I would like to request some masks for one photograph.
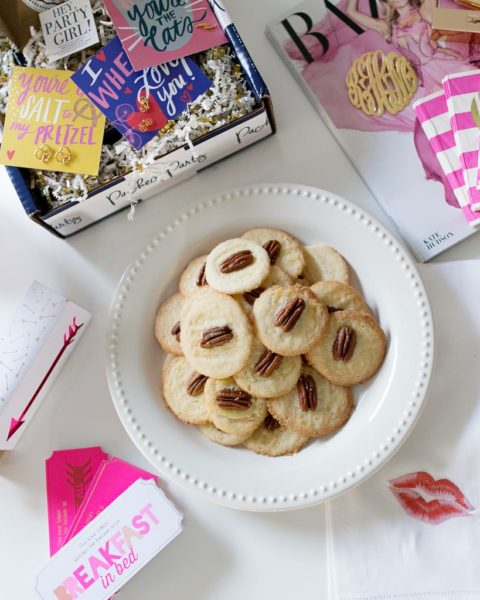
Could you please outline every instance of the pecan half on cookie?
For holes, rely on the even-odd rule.
[[[293,298],[275,314],[274,325],[277,327],[282,327],[283,331],[287,333],[293,329],[300,318],[305,308],[305,301],[301,298]]]

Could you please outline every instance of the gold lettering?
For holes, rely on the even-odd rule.
[[[414,70],[410,62],[402,55],[394,51],[384,54],[381,50],[365,53],[360,56],[352,63],[345,80],[349,99],[353,106],[369,116],[381,116],[386,112],[395,115],[402,111],[409,103],[417,89],[418,81]]]

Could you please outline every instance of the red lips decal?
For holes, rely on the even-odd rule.
[[[160,130],[167,124],[168,120],[164,113],[154,99],[150,96],[147,101],[148,103],[148,108],[144,111],[134,111],[127,116],[125,120],[129,127],[136,130],[145,133]],[[147,97],[143,94],[137,101],[137,108],[140,109],[142,105],[142,98]]]
[[[131,94],[132,92],[132,90],[128,87],[127,86],[124,90],[124,93],[127,94]]]
[[[7,150],[6,153],[9,160],[12,160],[16,151],[14,150]]]
[[[389,487],[407,514],[414,518],[430,524],[438,524],[450,518],[462,516],[471,516],[476,510],[457,486],[447,479],[435,480],[429,473],[421,472],[411,473],[389,481]],[[434,499],[429,500],[423,497],[428,495]]]
[[[104,50],[101,50],[97,52],[96,56],[100,61],[105,62],[106,58]]]

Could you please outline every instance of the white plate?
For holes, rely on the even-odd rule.
[[[423,403],[431,374],[433,358],[433,327],[430,307],[425,290],[412,260],[396,239],[369,215],[348,201],[318,189],[292,184],[264,184],[235,190],[199,204],[180,216],[156,236],[126,271],[119,284],[112,301],[107,340],[107,377],[114,404],[124,427],[140,450],[163,476],[207,499],[238,509],[264,511],[306,507],[336,496],[367,478],[391,457],[412,429]],[[353,388],[357,405],[352,417],[341,431],[327,439],[314,441],[298,454],[290,457],[270,458],[257,455],[242,448],[225,448],[209,441],[193,427],[182,424],[166,410],[160,401],[160,368],[164,356],[153,336],[154,317],[160,303],[176,290],[180,273],[189,260],[208,251],[217,243],[255,226],[271,226],[285,229],[307,244],[321,241],[338,249],[348,261],[367,301],[374,311],[387,336],[388,346],[386,358],[379,372],[367,383]]]

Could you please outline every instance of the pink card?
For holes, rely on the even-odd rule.
[[[80,508],[76,514],[65,538],[64,543],[68,542],[90,522],[114,501],[119,496],[136,481],[140,479],[151,480],[157,481],[157,476],[127,463],[117,458],[112,458],[103,462],[98,469]]]
[[[165,0],[153,3],[149,0],[104,0],[108,12],[134,70],[137,71],[191,55],[198,52],[224,44],[227,40],[213,12],[208,0]]]
[[[108,455],[99,447],[91,447],[53,452],[51,457],[46,460],[46,479],[50,552],[51,557],[64,545],[66,536],[83,501],[89,487],[100,464],[108,459]]]

